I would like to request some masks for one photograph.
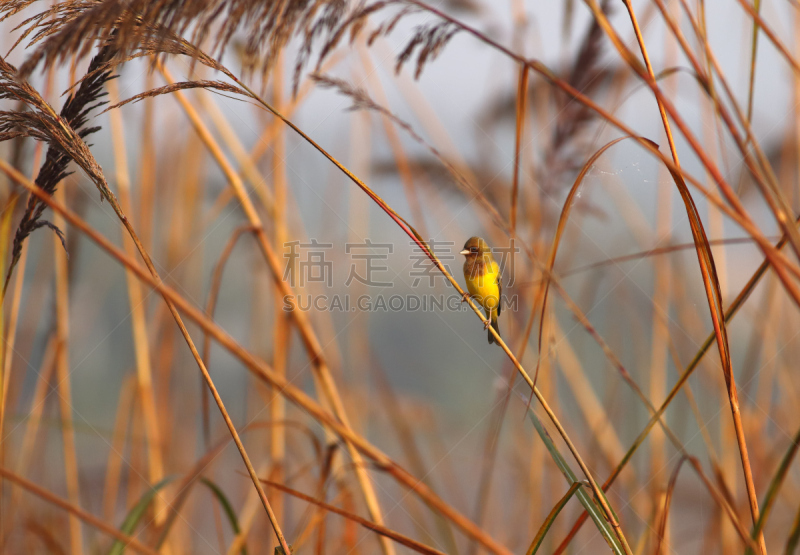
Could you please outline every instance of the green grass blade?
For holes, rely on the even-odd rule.
[[[591,518],[600,533],[616,555],[624,555],[624,552],[610,526],[599,508],[594,501],[591,495],[579,488],[576,494],[579,500]],[[570,485],[578,482],[577,478],[558,450],[545,428],[532,409],[529,408],[528,413],[539,435],[556,465],[565,477]]]
[[[158,492],[170,482],[177,478],[174,476],[165,478],[150,489],[143,495],[135,506],[131,509],[120,527],[120,531],[127,535],[132,536],[137,525]],[[116,540],[109,551],[109,555],[123,555],[126,546],[123,542]]]
[[[534,555],[538,551],[547,533],[558,515],[569,500],[578,490],[583,484],[580,482],[573,482],[566,494],[561,498],[548,515],[538,531],[527,552],[527,555]]]
[[[751,46],[751,53],[749,83],[748,97],[747,118],[748,123],[752,125],[753,106],[755,81],[756,61],[759,27],[757,19],[754,16],[753,21],[753,26]],[[753,7],[756,14],[760,13],[761,0],[754,0]]]
[[[235,535],[238,535],[241,531],[236,514],[232,506],[222,490],[213,482],[207,478],[203,477],[200,481],[209,488],[220,504],[227,517],[233,531]],[[247,550],[245,545],[242,545],[240,553],[243,555],[247,555]]]

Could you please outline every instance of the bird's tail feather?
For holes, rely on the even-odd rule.
[[[498,322],[497,311],[492,311],[491,320],[491,326],[497,333],[499,337],[500,334],[499,326]],[[495,338],[490,329],[488,332],[488,340],[489,344],[497,343]]]

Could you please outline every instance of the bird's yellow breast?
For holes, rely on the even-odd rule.
[[[483,265],[484,273],[474,272],[476,275],[465,275],[465,279],[470,295],[486,309],[491,309],[497,307],[499,303],[500,290],[498,284],[500,271],[498,264],[493,260]]]

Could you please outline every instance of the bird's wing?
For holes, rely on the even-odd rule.
[[[502,306],[502,276],[498,265],[497,277],[498,295],[497,316],[499,317],[501,312]]]

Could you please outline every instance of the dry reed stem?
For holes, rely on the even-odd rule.
[[[243,178],[249,182],[258,195],[266,214],[273,220],[276,216],[276,210],[274,194],[266,185],[266,181],[261,175],[256,165],[257,159],[248,153],[236,133],[219,107],[214,100],[213,95],[198,91],[197,98],[204,112],[208,115],[222,140],[228,148],[238,164]],[[268,145],[273,146],[278,137],[277,133],[269,138]],[[227,188],[231,195],[231,198],[236,196]]]
[[[128,469],[127,478],[124,490],[125,496],[122,503],[124,507],[134,507],[142,497],[151,487],[147,480],[147,467],[146,454],[143,453],[145,446],[143,439],[146,435],[144,428],[143,418],[138,393],[133,396],[128,446],[128,453],[126,459]]]
[[[480,466],[480,478],[478,484],[476,500],[474,507],[474,519],[479,525],[484,526],[486,517],[489,507],[489,498],[491,491],[501,433],[510,401],[517,370],[509,365],[510,372],[506,379],[507,387],[497,392],[497,399],[494,403],[490,422],[486,429]],[[469,548],[468,555],[477,555],[479,547],[475,542],[471,542]]]
[[[693,243],[685,243],[673,244],[668,246],[655,248],[603,260],[575,267],[560,273],[561,277],[566,277],[593,270],[610,266],[617,266],[623,263],[667,254],[671,254],[683,250],[695,249],[696,245]],[[741,237],[743,238],[719,239],[710,239],[708,242],[710,246],[721,246],[742,245],[755,243],[750,237]],[[780,239],[780,237],[774,236],[769,237],[769,239],[774,241]]]
[[[21,296],[27,259],[27,247],[24,245],[18,264],[20,271],[15,279],[7,329],[5,323],[5,314],[4,305],[0,301],[0,335],[3,339],[3,343],[0,347],[0,367],[2,372],[0,376],[0,438],[5,437],[5,420],[8,397],[8,389],[10,385],[13,355],[16,343],[17,328],[21,303]],[[3,228],[2,234],[5,239],[9,238],[11,217],[19,195],[13,195],[6,206],[2,224]],[[6,450],[4,439],[0,439],[0,465],[5,463]],[[6,260],[6,252],[3,252],[0,260]],[[0,492],[3,492],[2,483],[0,479]],[[0,505],[0,516],[3,509]],[[5,240],[4,245],[9,244]]]
[[[258,496],[250,494],[244,502],[243,507],[238,516],[238,521],[240,525],[240,531],[233,539],[227,550],[227,555],[239,555],[247,540],[247,537],[253,525],[258,509]]]
[[[152,240],[156,183],[156,160],[155,147],[156,143],[154,131],[154,112],[152,99],[144,99],[143,107],[139,162],[138,166],[139,172],[139,177],[136,189],[139,193],[139,200],[138,204],[139,212],[137,221],[140,232],[140,238],[146,249],[153,249]],[[148,90],[152,88],[154,77],[151,71],[145,76],[145,86]]]
[[[528,86],[528,80],[529,74],[527,66],[520,64],[517,94],[516,121],[515,126],[515,148],[510,209],[510,234],[513,240],[516,234],[518,197],[519,193],[520,169],[522,151],[522,139],[524,132],[524,126],[526,114],[526,105]]]
[[[275,251],[285,255],[287,239],[287,179],[285,167],[286,150],[284,129],[282,128],[277,131],[272,153],[273,196],[276,208],[273,213]],[[290,316],[286,314],[281,303],[280,290],[276,286],[275,291],[273,326],[273,370],[283,377],[287,379],[287,361],[289,356]],[[271,475],[276,482],[284,481],[286,461],[286,426],[279,425],[272,428],[270,432],[270,456],[273,467]],[[284,54],[279,52],[272,75],[272,94],[273,102],[280,106],[284,106],[283,89]],[[269,405],[272,422],[283,422],[286,418],[286,406],[285,399],[278,390],[273,389]],[[283,494],[277,497],[278,504],[276,510],[279,515],[283,513],[285,502]]]
[[[759,27],[758,20],[754,18],[753,27],[751,49],[750,71],[749,76],[747,110],[747,122],[752,125],[753,106],[755,86],[756,60]],[[754,14],[758,16],[761,4],[761,0],[754,0]]]
[[[69,356],[69,296],[67,258],[60,237],[54,236],[56,299],[56,374],[59,406],[61,419],[64,456],[64,469],[69,500],[75,507],[80,507],[80,488],[74,431]],[[83,537],[80,520],[76,515],[71,513],[69,519],[71,554],[81,555],[83,551]],[[63,187],[54,192],[55,199],[63,203],[65,198]],[[63,229],[63,219],[57,216],[54,219],[55,225]]]
[[[655,555],[661,555],[665,548],[669,549],[669,542],[666,538],[667,522],[668,514],[671,501],[674,491],[679,472],[683,464],[687,460],[687,456],[682,456],[676,466],[670,478],[664,499],[663,508],[661,514],[661,519],[658,528],[657,539],[657,543],[655,551]]]
[[[274,280],[283,298],[295,299],[289,284],[283,281],[280,265],[264,231],[262,222],[250,199],[238,174],[233,169],[195,110],[180,92],[176,91],[174,96],[184,110],[199,136],[221,168],[233,190],[250,224],[257,229],[257,240]],[[322,392],[331,404],[336,415],[346,427],[350,427],[344,405],[325,361],[319,341],[302,311],[291,309],[290,313],[299,331],[312,363],[312,367],[318,376]],[[353,459],[356,476],[363,493],[371,517],[376,523],[383,524],[382,511],[370,476],[359,452],[348,443],[348,451]],[[169,72],[163,65],[159,65],[159,70],[168,83],[174,82]],[[393,555],[393,548],[389,542],[382,542],[385,555]]]
[[[652,303],[656,308],[653,312],[651,327],[651,349],[649,367],[650,393],[649,398],[653,404],[659,404],[666,394],[669,331],[668,320],[662,314],[669,314],[672,302],[670,260],[665,257],[659,257],[653,263],[654,277]],[[668,182],[663,182],[659,178],[656,204],[658,208],[654,230],[655,236],[659,242],[671,239],[673,210],[672,196],[673,186]],[[651,490],[654,494],[663,487],[663,480],[660,475],[666,464],[665,445],[665,437],[662,431],[654,429],[650,436],[650,448]],[[672,43],[665,37],[664,43],[665,55],[664,64],[671,67],[675,62],[675,49],[671,47]],[[636,22],[633,26],[637,39],[640,35],[639,24],[632,14],[631,19]],[[642,50],[648,68],[652,76],[652,68],[642,42]],[[671,134],[669,134],[670,150],[675,152]],[[680,165],[678,159],[673,155],[676,165]],[[658,176],[662,175],[662,168],[658,168]],[[657,503],[654,508],[656,513],[659,509]],[[668,121],[662,120],[666,126]],[[669,529],[664,533],[669,534]]]
[[[148,477],[152,485],[160,482],[164,476],[162,449],[159,428],[159,420],[155,402],[152,379],[151,356],[147,329],[144,300],[141,285],[130,272],[126,272],[126,280],[130,310],[137,377],[147,439],[147,451],[149,471]],[[121,208],[127,214],[133,214],[130,192],[130,177],[128,167],[124,130],[121,112],[112,110],[109,115],[118,195]],[[164,517],[165,500],[162,495],[156,495],[155,504],[156,523],[160,524]],[[115,105],[119,100],[117,81],[107,82],[110,102]],[[124,248],[129,256],[135,256],[135,247],[122,226]]]
[[[88,237],[114,259],[133,271],[139,279],[154,289],[174,307],[182,312],[210,335],[258,377],[281,391],[288,399],[302,408],[322,424],[328,427],[345,440],[351,442],[382,469],[449,519],[470,537],[474,538],[495,554],[510,555],[510,551],[498,543],[487,534],[442,500],[430,489],[362,437],[343,425],[336,417],[295,386],[276,375],[264,361],[255,357],[240,345],[225,331],[204,315],[202,311],[194,307],[172,288],[151,274],[150,270],[129,257],[70,210],[43,193],[31,182],[0,158],[0,170],[66,219],[69,223]]]

